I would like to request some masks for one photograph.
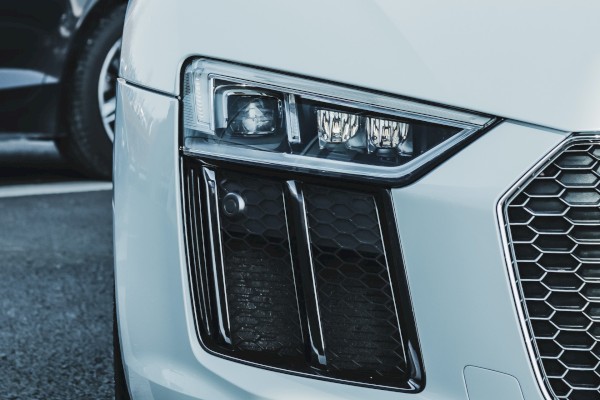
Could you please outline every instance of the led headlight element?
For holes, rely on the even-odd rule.
[[[329,143],[344,143],[356,135],[356,133],[359,127],[359,117],[355,114],[348,113],[329,110],[317,109],[317,117],[319,144],[322,149]]]
[[[340,174],[372,179],[399,180],[430,161],[492,122],[492,118],[351,88],[207,59],[197,59],[188,65],[185,72],[183,94],[184,152],[210,158],[215,158],[287,169],[314,170],[320,173]]]
[[[377,118],[367,118],[366,126],[369,150],[371,151],[375,151],[379,149],[393,149],[406,155],[410,154],[403,150],[402,145],[404,145],[408,138],[409,126],[410,124],[392,120]]]

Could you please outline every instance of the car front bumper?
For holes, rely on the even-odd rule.
[[[568,133],[507,121],[500,124],[415,183],[393,191],[397,222],[423,359],[426,379],[425,389],[416,395],[323,381],[257,368],[217,357],[203,350],[195,331],[186,257],[181,194],[179,134],[179,101],[175,98],[130,85],[121,79],[119,83],[114,177],[115,255],[115,278],[122,351],[129,387],[134,399],[233,399],[246,398],[276,399],[285,398],[354,399],[473,400],[542,399],[520,326],[506,263],[496,209],[500,199],[525,173],[564,139]]]

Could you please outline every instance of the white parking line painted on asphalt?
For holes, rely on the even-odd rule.
[[[92,181],[75,181],[73,182],[43,183],[35,184],[12,185],[0,186],[0,198],[13,197],[18,197],[42,195],[73,193],[99,191],[112,190],[112,182]]]

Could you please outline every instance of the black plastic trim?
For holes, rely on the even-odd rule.
[[[285,183],[285,200],[286,212],[291,216],[287,219],[293,265],[295,270],[296,289],[303,301],[299,301],[299,306],[305,338],[305,342],[309,344],[310,364],[318,368],[326,365],[325,346],[319,315],[318,304],[310,244],[302,186],[301,182],[291,180]]]
[[[290,359],[285,367],[274,367],[282,360],[273,360],[272,357],[253,354],[252,360],[240,358],[223,347],[211,345],[206,340],[215,342],[215,332],[212,332],[196,317],[196,329],[199,342],[204,349],[211,354],[240,363],[284,373],[352,385],[402,392],[417,393],[425,388],[425,373],[404,264],[400,243],[396,227],[391,191],[378,185],[371,185],[361,182],[342,180],[336,181],[309,174],[274,170],[267,168],[252,168],[252,175],[281,181],[288,193],[285,197],[286,214],[301,206],[301,199],[289,192],[295,188],[297,194],[300,187],[299,182],[362,192],[373,196],[375,200],[385,249],[403,342],[406,350],[407,378],[396,386],[382,385],[354,381],[352,377],[326,376],[325,366],[318,358],[321,350],[317,347],[313,353],[317,358],[296,362]],[[210,207],[205,204],[199,205],[188,199],[192,193],[188,184],[191,171],[224,169],[248,174],[248,167],[238,163],[196,158],[182,155],[181,160],[181,170],[184,209],[186,214],[184,220],[189,221],[191,217],[199,218],[191,213],[190,206],[201,207],[203,213],[210,212]],[[203,301],[211,301],[205,297],[215,296],[208,283],[215,277],[203,278],[199,262],[206,262],[206,254],[202,260],[190,260],[190,287],[195,309],[199,308]],[[204,248],[211,245],[207,230],[203,229],[204,241],[195,240],[192,224],[186,223],[186,243],[189,248],[203,242]],[[303,331],[307,328],[309,315],[315,311],[300,308],[300,313],[304,312]],[[303,303],[303,296],[312,295],[296,288],[299,303]],[[201,253],[199,249],[193,250],[187,249],[188,257]],[[199,198],[206,198],[206,189],[200,188]],[[303,227],[288,226],[289,230],[294,232]],[[221,318],[213,314],[212,318],[213,324]],[[298,262],[297,253],[294,262]]]

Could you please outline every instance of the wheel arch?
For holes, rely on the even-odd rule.
[[[101,17],[109,13],[117,7],[122,5],[127,4],[127,0],[90,0],[83,9],[76,26],[73,37],[68,47],[67,54],[62,69],[60,83],[60,97],[58,103],[58,111],[56,117],[57,137],[63,137],[67,135],[67,99],[70,81],[69,75],[75,68],[78,57],[84,47],[86,39],[95,27]]]

